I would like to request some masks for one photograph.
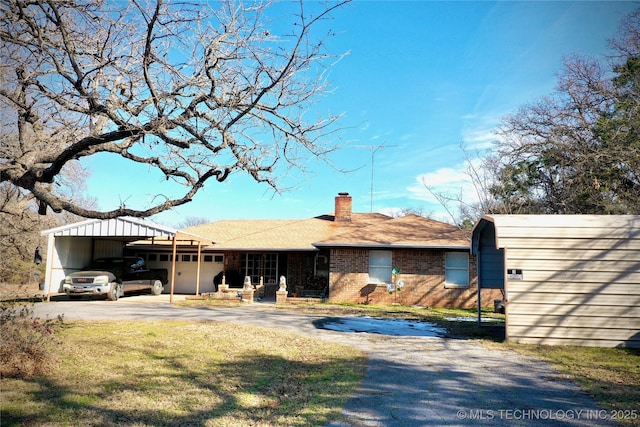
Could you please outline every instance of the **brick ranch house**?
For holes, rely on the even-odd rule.
[[[263,285],[265,297],[275,296],[280,276],[286,277],[288,297],[322,296],[330,302],[343,302],[381,304],[396,303],[410,305],[471,308],[477,306],[477,271],[475,257],[470,255],[470,239],[455,226],[414,215],[395,218],[376,213],[352,213],[352,197],[347,193],[340,193],[335,199],[334,214],[299,220],[223,220],[187,228],[182,231],[210,238],[217,243],[205,250],[224,254],[223,271],[214,278],[217,286],[225,275],[225,283],[232,288],[242,288],[244,277],[249,276],[254,286]],[[481,300],[493,303],[493,290],[488,290]]]

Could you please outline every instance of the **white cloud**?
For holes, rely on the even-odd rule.
[[[477,151],[486,151],[492,148],[495,141],[499,140],[500,136],[495,133],[496,128],[498,127],[505,113],[499,114],[487,114],[480,116],[472,114],[463,117],[466,124],[462,131],[462,137],[465,147],[470,150]]]
[[[439,204],[438,200],[433,193],[442,194],[454,200],[460,199],[467,203],[473,203],[478,201],[474,185],[466,171],[468,166],[467,163],[461,163],[451,167],[440,168],[435,171],[417,175],[415,178],[415,184],[407,188],[411,198],[434,204]]]
[[[485,129],[480,128],[476,129],[463,130],[463,139],[465,147],[470,150],[479,151],[485,151],[490,149],[494,146],[494,142],[499,139],[498,135],[491,129]]]

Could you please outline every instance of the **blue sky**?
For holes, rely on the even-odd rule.
[[[339,33],[331,43],[333,53],[350,52],[331,70],[330,81],[335,90],[317,107],[344,114],[340,138],[347,144],[331,157],[336,166],[354,172],[342,174],[313,159],[309,160],[307,173],[287,176],[284,183],[296,187],[280,195],[246,177],[236,174],[223,183],[212,182],[190,203],[150,218],[164,225],[177,226],[188,217],[203,217],[213,221],[223,219],[273,219],[306,218],[332,212],[334,196],[343,191],[351,193],[355,212],[390,212],[405,208],[419,209],[437,219],[448,220],[441,206],[433,200],[422,184],[423,179],[442,192],[470,194],[474,188],[465,180],[465,157],[461,147],[462,143],[471,151],[488,149],[493,138],[491,133],[504,115],[553,91],[563,56],[576,53],[599,57],[607,52],[607,40],[616,34],[620,17],[639,6],[632,2],[542,2],[361,1],[356,1],[336,13],[330,27]],[[100,194],[99,206],[107,210],[132,197],[132,187],[145,187],[145,193],[162,193],[164,180],[160,176],[115,170],[104,159],[97,157],[88,164],[92,172],[88,183],[91,194]],[[375,152],[372,185],[371,148],[385,144]]]

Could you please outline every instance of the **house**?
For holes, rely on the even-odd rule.
[[[218,279],[225,275],[225,282],[233,288],[241,288],[245,277],[250,277],[253,284],[264,286],[265,297],[275,296],[280,276],[285,276],[290,296],[323,296],[332,302],[371,303],[379,304],[396,303],[427,306],[475,307],[477,303],[476,276],[476,263],[469,250],[469,239],[457,227],[414,215],[396,218],[376,213],[352,213],[352,197],[347,193],[339,193],[335,200],[335,213],[302,220],[223,220],[187,228],[181,231],[213,239],[216,243],[207,249],[223,255],[224,267]],[[488,289],[486,300],[491,304],[496,293]]]
[[[331,301],[380,304],[397,303],[408,305],[457,307],[473,307],[477,304],[475,262],[470,256],[468,239],[463,232],[454,226],[412,214],[399,218],[389,218],[384,221],[342,232],[322,241],[314,242],[315,247],[329,251],[330,263],[329,288]]]
[[[240,290],[244,286],[246,277],[266,298],[275,297],[281,276],[286,278],[288,295],[292,297],[322,297],[332,302],[370,303],[383,304],[394,303],[425,306],[475,307],[478,301],[477,280],[475,257],[470,254],[468,237],[455,226],[414,215],[396,218],[377,213],[353,213],[352,198],[348,193],[339,193],[335,200],[334,213],[306,219],[268,220],[223,220],[177,230],[139,219],[126,217],[109,220],[89,220],[44,231],[43,235],[48,236],[46,294],[58,292],[65,275],[81,268],[93,259],[103,256],[135,256],[143,258],[149,268],[166,268],[170,273],[170,286],[165,287],[165,293],[197,294],[215,294],[221,284]],[[499,290],[484,289],[480,299],[490,305],[499,294]]]
[[[341,194],[336,199],[338,215],[326,215],[305,219],[273,220],[223,220],[187,228],[185,231],[191,233],[201,233],[206,236],[217,236],[216,243],[212,248],[217,252],[224,254],[224,270],[225,282],[233,288],[241,288],[245,277],[250,277],[253,285],[264,285],[265,296],[274,298],[281,275],[286,278],[290,295],[307,296],[327,296],[328,292],[330,265],[330,250],[315,247],[313,242],[325,240],[339,233],[346,232],[355,228],[388,221],[390,217],[380,214],[353,214],[350,207],[345,211],[343,201],[351,203],[351,197],[347,194]]]
[[[640,216],[630,215],[485,215],[478,221],[472,233],[472,254],[478,258],[478,289],[503,289],[507,298],[505,328],[506,340],[521,343],[571,345],[608,347],[640,347]]]

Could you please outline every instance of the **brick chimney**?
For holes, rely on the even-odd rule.
[[[335,210],[334,214],[336,222],[351,222],[352,208],[352,198],[348,192],[340,192],[335,199]]]

